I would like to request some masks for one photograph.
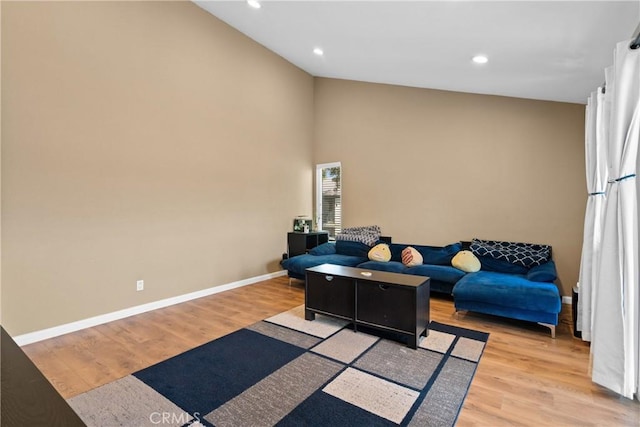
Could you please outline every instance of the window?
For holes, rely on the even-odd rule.
[[[341,232],[341,165],[339,161],[334,163],[320,164],[316,165],[316,223],[319,230],[328,231],[330,239],[334,241],[336,234]]]

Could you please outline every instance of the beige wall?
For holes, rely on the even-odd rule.
[[[384,85],[329,79],[315,79],[315,126],[314,159],[316,163],[341,161],[343,169],[343,220],[346,226],[376,224],[396,242],[436,245],[477,238],[545,243],[553,246],[561,282],[561,293],[568,296],[578,277],[586,196],[584,162],[584,105],[537,101]]]
[[[378,224],[398,242],[440,244],[474,237],[552,243],[565,296],[577,279],[585,198],[583,136],[584,106],[324,79],[314,79],[189,2],[71,3],[0,2],[2,25],[2,177],[2,323],[13,336],[276,271],[292,217],[312,212],[312,164],[339,161],[343,163],[344,219],[346,225]],[[145,291],[135,292],[135,280],[145,279]]]
[[[311,213],[313,78],[189,2],[172,3],[152,2],[2,2],[2,323],[13,336],[279,270],[278,260],[286,247],[286,234],[295,215]],[[145,291],[135,292],[136,279],[145,279]]]

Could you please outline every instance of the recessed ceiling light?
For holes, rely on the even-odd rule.
[[[487,56],[481,55],[477,55],[472,58],[473,62],[480,64],[484,64],[488,62],[488,60]]]
[[[313,53],[319,56],[323,56],[324,53],[322,49],[318,47],[317,47],[313,49]]]
[[[261,8],[261,5],[258,0],[247,0],[247,4],[252,7],[257,9]]]

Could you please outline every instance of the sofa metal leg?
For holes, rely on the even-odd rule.
[[[552,339],[555,339],[556,326],[551,324],[541,323],[543,322],[537,322],[539,325],[547,327],[550,329]]]

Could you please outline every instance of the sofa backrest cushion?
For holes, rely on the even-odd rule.
[[[529,269],[517,264],[513,264],[507,261],[490,257],[477,256],[480,262],[481,266],[481,270],[486,271],[497,272],[501,273],[522,275],[527,274]]]
[[[336,240],[335,247],[336,245],[336,254],[368,258],[368,253],[371,248],[370,246],[361,242],[356,241],[340,240]]]
[[[461,249],[461,244],[457,242],[443,247],[402,244],[392,243],[390,246],[392,256],[391,259],[393,261],[402,262],[402,252],[406,247],[410,246],[414,248],[422,255],[424,264],[441,265],[450,265],[452,259]]]
[[[557,272],[555,264],[553,260],[549,260],[549,261],[541,265],[532,267],[527,274],[527,279],[531,281],[540,282],[554,282],[557,278]]]
[[[326,255],[335,254],[336,252],[336,243],[327,242],[313,248],[309,250],[309,254],[318,256],[321,255]]]
[[[474,255],[481,257],[488,257],[508,262],[512,264],[519,265],[528,269],[534,266],[543,264],[549,260],[551,252],[550,246],[546,245],[516,242],[496,241],[473,239],[470,248]]]

